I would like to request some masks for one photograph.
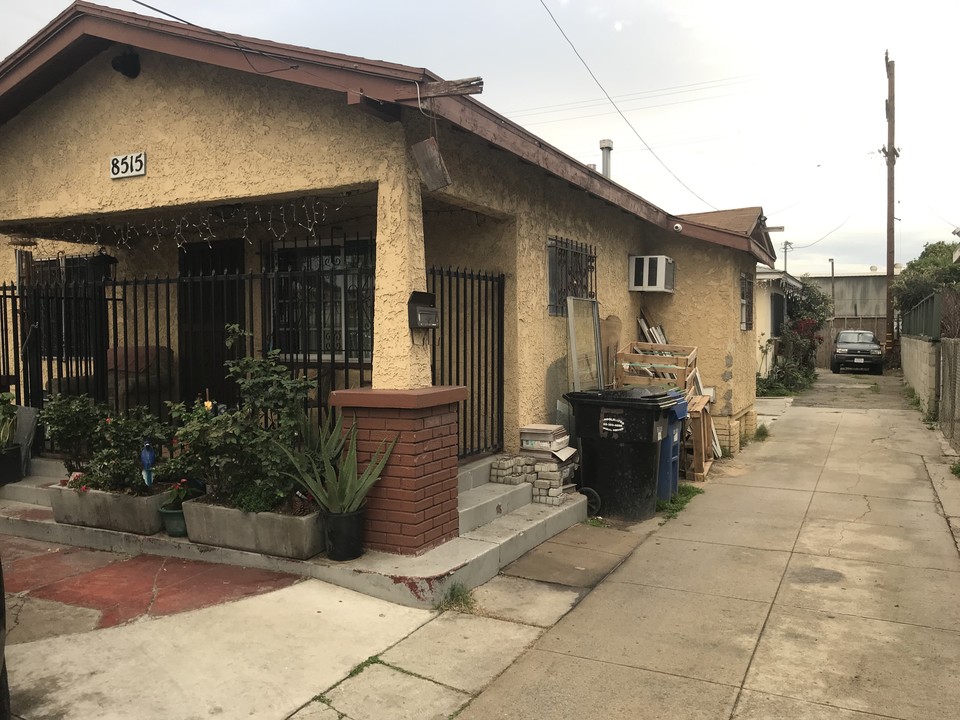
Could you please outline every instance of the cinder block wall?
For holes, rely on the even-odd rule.
[[[940,368],[940,343],[928,339],[904,335],[901,339],[901,361],[905,383],[914,389],[921,401],[923,412],[935,415],[939,410]]]

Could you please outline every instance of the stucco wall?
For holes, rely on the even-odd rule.
[[[554,235],[597,246],[597,291],[601,317],[615,315],[623,319],[623,342],[637,337],[636,318],[642,301],[674,343],[700,346],[699,366],[705,385],[717,386],[717,414],[736,414],[753,405],[755,334],[739,330],[739,272],[753,272],[753,261],[746,254],[669,235],[445,123],[437,123],[438,141],[453,182],[431,197],[467,211],[424,215],[422,189],[408,147],[431,134],[431,125],[417,110],[404,109],[402,123],[383,122],[346,105],[342,94],[289,85],[275,79],[212,68],[151,53],[141,53],[142,74],[130,81],[109,68],[109,51],[92,61],[0,129],[0,223],[22,220],[93,216],[207,204],[264,201],[362,185],[378,188],[369,210],[376,217],[377,269],[373,385],[382,388],[429,385],[429,353],[426,334],[407,329],[406,305],[410,290],[423,289],[426,262],[467,266],[506,273],[506,442],[514,447],[519,425],[555,419],[557,401],[566,389],[567,320],[548,314],[547,237]],[[627,255],[663,253],[677,258],[677,293],[672,295],[627,292]],[[118,272],[176,270],[175,252],[149,253],[145,243],[122,258]],[[109,156],[139,150],[147,151],[147,176],[111,182],[107,172]]]
[[[407,150],[403,124],[383,122],[346,105],[342,94],[317,90],[141,51],[142,74],[132,81],[111,70],[109,50],[86,65],[0,128],[0,223],[25,219],[62,218],[309,194],[318,190],[374,183],[377,187],[378,281],[376,287],[375,343],[387,342],[387,350],[375,353],[373,384],[377,387],[416,387],[430,384],[429,367],[422,339],[396,329],[399,322],[404,328],[409,291],[423,288],[423,258],[419,187]],[[142,150],[147,152],[147,176],[110,181],[108,163],[110,156]]]
[[[755,286],[754,331],[757,339],[756,364],[756,373],[765,377],[769,375],[774,363],[774,345],[771,341],[772,296],[774,291],[769,282],[758,281]]]
[[[940,381],[940,343],[912,336],[901,336],[901,363],[905,383],[913,388],[920,400],[924,413],[934,414],[938,412]]]
[[[668,340],[673,344],[698,346],[698,368],[705,386],[716,388],[716,399],[712,411],[714,415],[738,415],[752,408],[755,403],[756,331],[740,329],[740,273],[746,273],[752,277],[755,273],[755,260],[746,254],[658,232],[650,242],[651,254],[664,254],[676,259],[676,290],[675,294],[657,293],[644,293],[645,308],[653,323],[663,324]]]
[[[467,207],[468,212],[426,212],[425,227],[427,262],[505,273],[506,277],[505,360],[505,439],[509,449],[518,445],[518,428],[524,424],[557,420],[557,403],[568,389],[567,368],[567,319],[548,314],[547,240],[551,235],[597,246],[597,298],[600,303],[600,316],[616,315],[626,320],[626,338],[636,338],[635,319],[639,310],[640,294],[627,292],[627,256],[641,252],[646,224],[607,205],[502,152],[497,152],[466,134],[440,128],[439,144],[453,183],[435,195],[447,203]],[[428,129],[414,119],[409,135],[413,139]]]

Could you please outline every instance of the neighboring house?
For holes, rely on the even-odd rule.
[[[843,329],[863,329],[872,331],[879,338],[884,338],[886,334],[886,275],[878,273],[863,274],[821,275],[807,276],[812,283],[816,285],[834,302],[833,317],[828,320],[823,331],[824,341],[818,350],[817,359],[817,367],[829,368],[836,334]]]
[[[223,324],[236,323],[250,330],[249,351],[279,350],[291,368],[321,381],[320,405],[337,389],[336,404],[434,411],[439,422],[450,423],[449,403],[459,402],[460,456],[517,448],[520,425],[555,420],[557,403],[567,389],[565,296],[597,297],[603,315],[624,320],[624,342],[634,337],[641,302],[667,329],[672,343],[697,345],[703,384],[716,388],[714,415],[723,444],[734,449],[755,424],[753,286],[756,262],[772,265],[775,255],[759,209],[674,217],[573,159],[466,95],[477,83],[446,83],[427,70],[260,41],[77,2],[0,65],[0,229],[14,246],[0,262],[1,275],[20,284],[3,292],[0,319],[12,341],[0,363],[28,401],[52,389],[77,388],[120,403],[210,396],[229,401],[231,388],[222,382]],[[675,293],[629,292],[626,275],[629,255],[668,255],[676,260]],[[410,301],[438,307],[439,329],[411,327]],[[467,386],[468,399],[441,390],[445,386]],[[446,169],[428,155],[437,148]],[[370,391],[343,395],[343,387]]]
[[[778,341],[787,318],[787,295],[790,290],[799,291],[802,286],[799,280],[785,272],[760,268],[757,271],[755,291],[757,347],[757,375],[768,377],[774,366],[779,348]]]

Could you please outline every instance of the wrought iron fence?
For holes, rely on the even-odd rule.
[[[229,405],[237,401],[236,386],[225,377],[224,362],[245,354],[255,355],[277,349],[291,373],[318,381],[318,391],[308,402],[325,406],[330,390],[370,385],[372,378],[374,269],[371,263],[347,263],[342,266],[239,274],[212,274],[175,277],[0,285],[0,383],[11,387],[18,403],[42,408],[44,399],[55,393],[85,394],[119,411],[142,404],[161,417],[167,415],[166,401],[188,401],[201,397]],[[460,270],[430,268],[427,288],[436,294],[441,327],[433,333],[433,383],[467,385],[470,397],[460,404],[460,457],[497,451],[503,448],[503,324],[504,276]],[[242,343],[226,347],[226,325],[236,325],[249,331]]]
[[[0,286],[0,374],[16,395],[17,403],[41,407],[45,397],[54,393],[85,394],[118,410],[142,404],[161,416],[166,412],[165,401],[192,400],[199,396],[232,405],[236,400],[236,388],[225,376],[224,362],[244,354],[260,354],[276,349],[292,373],[316,380],[320,388],[310,404],[323,405],[330,390],[371,384],[373,316],[373,267],[356,267],[166,278],[109,280]],[[249,332],[242,344],[226,348],[226,325],[236,325]]]
[[[902,335],[920,336],[936,340],[940,338],[941,334],[942,310],[941,293],[937,292],[928,296],[915,306],[902,314]]]
[[[504,275],[433,267],[428,270],[427,289],[436,295],[440,326],[433,334],[432,355],[432,380],[434,385],[465,385],[469,391],[469,397],[459,404],[459,457],[464,457],[501,450],[503,446],[504,396]]]

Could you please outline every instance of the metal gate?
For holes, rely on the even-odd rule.
[[[461,458],[502,450],[504,419],[504,275],[448,268],[431,267],[428,271],[427,289],[436,295],[440,326],[433,334],[432,355],[432,380],[434,385],[465,385],[469,392],[468,398],[459,404],[459,454]]]

